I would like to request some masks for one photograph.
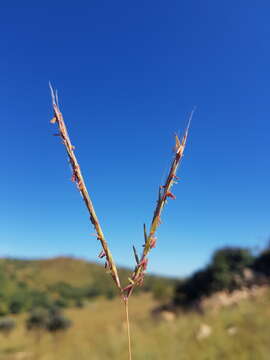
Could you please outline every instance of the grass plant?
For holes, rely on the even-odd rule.
[[[71,141],[65,124],[64,119],[59,107],[57,91],[54,90],[50,84],[54,116],[50,122],[58,125],[59,132],[57,134],[61,139],[66,149],[72,170],[72,181],[75,182],[88,210],[90,216],[90,220],[96,232],[96,237],[100,242],[102,249],[98,257],[105,258],[105,267],[110,274],[116,286],[119,290],[120,294],[125,306],[126,317],[129,348],[129,359],[132,359],[131,350],[130,332],[129,321],[128,300],[135,287],[143,284],[145,272],[147,268],[149,251],[156,246],[156,231],[161,222],[161,217],[163,209],[169,198],[176,199],[171,190],[174,184],[177,183],[178,178],[176,174],[185,150],[190,124],[192,118],[194,113],[194,109],[191,113],[185,133],[181,140],[175,134],[175,154],[166,180],[164,185],[160,186],[156,205],[149,232],[148,233],[144,223],[144,238],[143,251],[140,258],[134,246],[133,249],[136,264],[133,272],[128,279],[128,284],[123,287],[120,282],[116,265],[103,232],[88,191],[77,159],[74,150],[75,148]]]

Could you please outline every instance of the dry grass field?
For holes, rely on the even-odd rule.
[[[265,296],[251,300],[244,300],[237,306],[223,309],[216,313],[208,313],[201,315],[195,313],[183,314],[171,321],[162,321],[152,318],[151,310],[156,304],[149,295],[134,296],[130,301],[130,310],[132,337],[133,356],[135,360],[188,360],[192,359],[205,360],[223,359],[236,360],[270,360],[270,293]],[[64,332],[53,335],[49,333],[26,331],[24,324],[25,315],[16,315],[17,327],[9,336],[0,335],[0,360],[7,360],[61,360],[115,360],[127,360],[127,346],[126,331],[123,306],[119,306],[119,298],[114,300],[98,299],[90,303],[81,309],[68,309],[65,313],[73,321],[73,326]],[[203,324],[207,325],[211,333],[198,340],[198,335]]]

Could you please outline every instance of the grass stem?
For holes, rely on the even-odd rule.
[[[122,290],[116,266],[104,235],[99,221],[85,183],[79,164],[74,151],[75,148],[72,144],[65,124],[64,119],[59,107],[58,100],[57,92],[52,88],[51,84],[49,84],[51,92],[54,115],[53,120],[52,118],[51,123],[58,125],[59,133],[55,135],[57,135],[61,138],[62,142],[66,149],[68,156],[69,162],[71,166],[72,170],[72,181],[75,182],[88,210],[90,216],[90,220],[94,227],[96,231],[95,235],[100,242],[103,249],[99,256],[101,258],[106,256],[106,261],[105,266],[111,274],[113,279],[120,292]]]
[[[127,330],[128,342],[129,358],[129,360],[132,360],[131,342],[130,329],[129,314],[128,299],[126,296],[124,299],[125,311],[126,315],[126,319]]]
[[[161,222],[161,216],[163,209],[169,198],[175,199],[175,196],[171,193],[171,189],[176,182],[177,178],[176,173],[182,159],[188,135],[190,123],[194,113],[195,109],[192,110],[185,133],[181,141],[176,134],[175,139],[175,155],[170,168],[165,184],[159,188],[159,194],[149,232],[148,234],[144,224],[144,248],[140,259],[134,246],[133,250],[136,262],[136,265],[131,277],[129,279],[129,283],[126,287],[122,288],[118,274],[117,268],[102,230],[99,220],[97,216],[91,199],[86,186],[78,161],[74,151],[75,147],[72,145],[63,116],[59,107],[57,90],[56,92],[49,83],[51,93],[54,116],[50,123],[58,125],[58,133],[57,133],[66,149],[68,155],[68,159],[72,169],[72,181],[75,182],[87,208],[90,216],[90,220],[96,231],[95,235],[100,242],[102,249],[98,258],[106,258],[105,267],[110,273],[115,284],[119,290],[125,306],[129,354],[129,360],[132,360],[130,328],[128,306],[128,298],[131,294],[134,288],[143,284],[144,276],[147,267],[148,259],[148,255],[151,249],[155,247],[156,243],[156,231]]]

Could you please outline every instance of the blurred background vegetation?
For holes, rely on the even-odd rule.
[[[246,248],[225,247],[216,251],[206,266],[185,279],[174,279],[151,275],[146,276],[144,286],[136,291],[130,303],[131,320],[133,337],[134,359],[213,359],[269,359],[270,347],[270,294],[268,288],[270,276],[270,249],[268,248],[256,255]],[[102,266],[75,258],[61,257],[45,260],[26,260],[6,258],[0,259],[0,338],[5,341],[0,341],[0,359],[70,359],[76,357],[80,359],[126,359],[127,355],[126,331],[123,311],[117,291]],[[201,307],[202,300],[220,294],[232,294],[236,291],[244,290],[266,288],[263,295],[247,298],[230,307],[220,308],[217,313]],[[129,273],[128,269],[120,269],[120,276],[124,281]]]
[[[108,275],[102,266],[74,258],[62,257],[45,260],[23,260],[6,258],[0,260],[0,316],[11,314],[17,314],[39,308],[49,309],[56,307],[62,308],[73,307],[82,307],[89,302],[98,297],[104,297],[108,299],[112,299],[118,295],[118,291]],[[145,280],[144,286],[138,289],[137,293],[144,292],[149,292],[153,293],[154,297],[163,301],[168,301],[173,293],[177,280],[153,275],[148,275]],[[119,276],[126,282],[130,273],[129,269],[119,269]]]

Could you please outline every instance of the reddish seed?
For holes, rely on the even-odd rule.
[[[146,258],[142,258],[144,259],[140,262],[140,267],[141,265],[144,271],[145,271],[147,267],[148,261],[149,260],[145,257]]]
[[[104,250],[102,250],[98,256],[100,258],[102,258],[106,255]]]
[[[150,249],[155,248],[157,239],[156,237],[152,237],[150,243],[150,248],[152,248]]]
[[[123,291],[127,291],[132,288],[132,286],[134,285],[131,284],[127,285],[124,289],[123,287]]]
[[[142,286],[144,281],[144,275],[142,274],[138,279],[137,284],[140,286]]]
[[[170,192],[167,192],[166,195],[166,197],[169,197],[173,199],[176,199],[176,196]]]

